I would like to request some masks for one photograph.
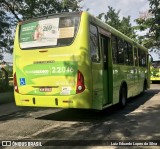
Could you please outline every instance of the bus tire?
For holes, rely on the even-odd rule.
[[[145,80],[143,85],[143,89],[142,93],[146,92],[144,91],[147,90],[147,81]]]
[[[119,104],[120,108],[124,108],[126,106],[127,100],[127,90],[125,86],[122,86],[120,90],[119,99]]]

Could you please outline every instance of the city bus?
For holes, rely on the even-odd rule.
[[[150,77],[151,82],[160,81],[160,60],[155,60],[157,61],[153,61],[150,69],[151,74]]]
[[[126,99],[135,96],[146,90],[150,86],[148,55],[148,50],[115,29],[87,12],[83,12],[61,13],[53,15],[49,15],[31,19],[18,23],[15,36],[13,57],[14,89],[15,101],[17,106],[49,107],[62,108],[69,108],[90,109],[101,110],[118,103],[122,108],[127,104]]]

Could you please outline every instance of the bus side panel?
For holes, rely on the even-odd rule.
[[[138,94],[142,92],[143,91],[143,87],[145,79],[148,81],[147,75],[148,77],[147,73],[148,73],[146,68],[144,67],[139,67],[139,82],[138,86],[139,84],[138,89],[139,89],[137,93]]]
[[[103,83],[103,75],[102,64],[94,64],[93,62],[92,67],[92,76],[93,80],[92,78],[93,88],[93,109],[96,109],[101,110],[102,108],[103,103],[102,102],[104,98]]]
[[[120,88],[122,84],[122,83],[126,83],[127,87],[127,97],[131,97],[133,96],[135,91],[134,78],[134,71],[133,67],[129,66],[119,65],[115,65],[114,63],[113,68],[113,104],[115,104],[119,102],[119,94]]]

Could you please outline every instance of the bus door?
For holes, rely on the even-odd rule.
[[[102,53],[102,57],[103,69],[103,96],[104,94],[103,105],[105,105],[111,103],[111,99],[109,99],[109,92],[110,94],[109,89],[109,76],[108,63],[109,65],[108,58],[108,54],[109,44],[110,38],[106,36],[102,35],[100,35],[100,41],[101,45],[100,43]]]

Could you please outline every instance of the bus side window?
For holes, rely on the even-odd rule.
[[[128,51],[129,63],[127,63],[131,66],[133,66],[133,61],[134,63],[133,58],[133,53],[132,46],[129,42],[128,44]]]
[[[123,40],[122,39],[118,39],[118,63],[120,64],[124,64],[124,53]]]
[[[143,52],[142,64],[144,68],[145,67],[148,66],[146,65],[147,63],[147,56],[145,52]]]
[[[135,66],[138,66],[138,60],[137,49],[138,48],[134,47],[134,56]]]
[[[146,67],[147,62],[147,58],[145,57],[147,57],[145,52],[143,50],[139,49],[138,48],[139,60],[139,66],[144,67]]]
[[[113,63],[116,64],[117,64],[117,50],[118,52],[117,45],[117,38],[114,36],[113,35],[111,39],[112,43],[112,55]]]
[[[131,44],[125,41],[124,44],[124,49],[125,53],[124,51],[125,64],[131,66],[133,66],[133,59],[132,46]]]
[[[129,58],[129,56],[128,52],[129,54],[128,48],[128,44],[125,40],[124,45],[124,50],[125,54],[124,52],[125,64],[128,65],[129,65],[129,60],[130,62]]]
[[[97,27],[91,24],[90,25],[90,54],[92,62],[99,62],[100,60],[100,54],[98,44],[98,32]]]

